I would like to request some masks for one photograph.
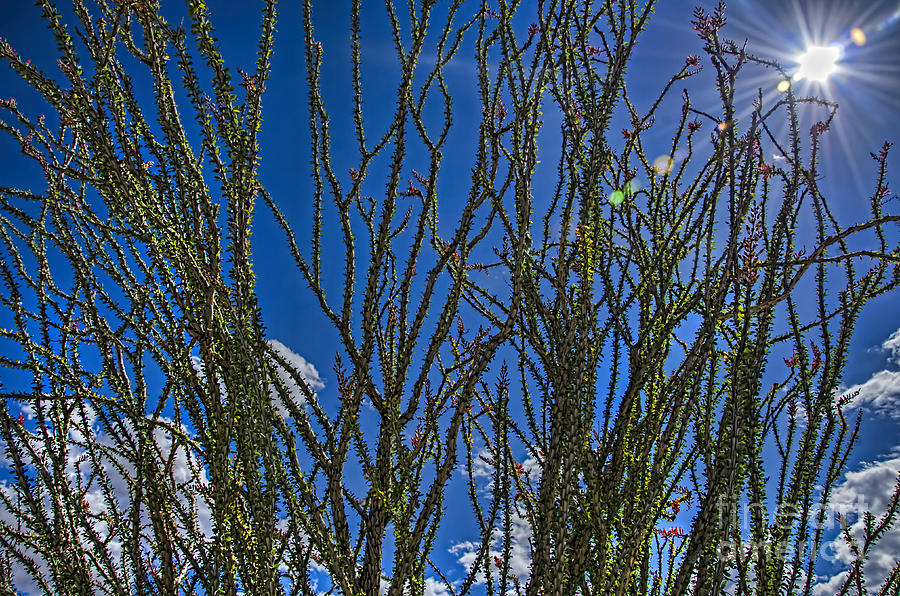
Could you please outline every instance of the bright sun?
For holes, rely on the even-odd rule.
[[[829,75],[833,74],[837,69],[837,63],[841,57],[842,52],[840,45],[830,45],[828,46],[809,46],[804,54],[798,57],[799,67],[793,78],[800,79],[806,78],[811,81],[821,82],[825,82]]]

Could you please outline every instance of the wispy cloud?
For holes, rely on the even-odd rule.
[[[875,373],[866,381],[839,392],[843,394],[854,393],[858,391],[857,397],[848,404],[847,409],[858,407],[866,407],[876,414],[900,420],[900,371],[889,370],[886,368]],[[900,365],[900,328],[889,336],[881,345],[881,350],[888,353],[888,364]]]
[[[533,530],[529,522],[514,509],[511,518],[509,571],[518,578],[520,582],[527,582],[530,576],[531,564],[531,541]],[[452,545],[449,550],[450,554],[456,556],[459,563],[465,568],[467,573],[471,571],[475,564],[480,546],[480,542],[465,541]],[[504,558],[502,541],[504,533],[498,528],[494,528],[487,563],[492,566],[495,558]],[[486,576],[483,563],[475,578],[475,585],[486,583]],[[495,580],[499,571],[495,568],[492,572]]]
[[[868,407],[876,414],[900,420],[900,371],[880,370],[864,383],[855,385],[843,392],[844,394],[859,391],[858,396],[850,403],[849,407]]]
[[[318,391],[325,387],[325,382],[314,365],[279,341],[271,338],[268,343],[288,365],[292,371],[287,370],[279,364],[275,364],[276,373],[281,383],[286,387],[292,402],[298,406],[306,402],[306,396],[301,388],[294,379],[294,375],[299,376],[313,392]],[[274,387],[270,387],[270,395],[277,412],[286,420],[290,418],[289,412]]]
[[[530,576],[531,564],[531,542],[533,531],[532,526],[517,508],[512,511],[510,519],[509,558],[509,572],[517,577],[520,582],[527,582]],[[480,541],[462,541],[452,545],[448,550],[469,573],[477,562],[477,556],[481,546]],[[486,449],[477,454],[473,463],[473,478],[491,478],[484,486],[479,488],[479,493],[483,494],[492,491],[495,463]],[[494,565],[495,558],[503,559],[503,531],[495,527],[492,532],[487,564]],[[533,458],[529,458],[522,462],[522,468],[528,481],[533,484],[540,479],[541,469],[539,462]],[[475,578],[475,584],[479,585],[487,582],[483,563]],[[493,578],[497,576],[499,570],[493,569]]]
[[[137,434],[130,420],[122,420],[122,436],[111,436],[97,427],[97,414],[88,403],[73,408],[69,427],[65,469],[66,479],[72,486],[83,485],[99,471],[92,469],[92,462],[85,458],[89,442],[95,451],[102,453],[99,461],[111,492],[111,505],[126,517],[132,506],[132,480],[135,476],[135,465],[122,455],[124,446],[137,443]],[[188,528],[194,525],[201,539],[209,539],[213,532],[210,505],[199,489],[210,482],[200,458],[176,439],[164,426],[176,428],[175,422],[168,417],[148,418],[147,422],[154,423],[152,435],[154,459],[161,465],[169,465],[172,479],[179,488],[176,492],[180,513],[175,526],[187,534]],[[107,541],[108,556],[119,566],[129,566],[124,559],[122,543],[114,531],[112,538],[103,514],[110,513],[110,501],[94,481],[94,487],[86,491],[83,498],[86,510],[93,516],[92,527],[102,541]],[[326,385],[315,366],[277,340],[269,340],[270,345],[305,382],[312,391],[319,391]],[[14,510],[17,502],[15,488],[6,481],[0,481],[0,492],[10,506],[0,499],[0,528],[17,528],[20,520]],[[27,596],[45,593],[18,561],[12,564],[13,584],[19,592]],[[302,391],[285,368],[277,365],[276,372],[298,405],[306,401]],[[38,461],[47,448],[41,436],[34,432],[26,435],[31,449]],[[49,577],[49,566],[38,553],[24,548],[24,554],[33,560],[42,576]],[[34,420],[37,414],[29,403],[20,408],[26,420]],[[147,510],[143,506],[140,512],[142,528],[150,526]],[[203,376],[203,366],[199,358],[192,357],[192,366]],[[286,418],[287,412],[280,400],[275,399],[276,408]],[[44,505],[47,511],[52,511],[50,497],[44,494]],[[193,433],[182,424],[178,430],[189,438]],[[279,520],[277,525],[283,530],[286,526],[286,520]],[[0,465],[9,466],[8,457]],[[434,596],[442,596],[438,590]]]
[[[267,343],[283,358],[284,358],[294,371],[298,373],[313,391],[319,391],[325,387],[325,382],[314,365],[279,341],[271,338]],[[278,366],[279,372],[279,378],[288,386],[294,386],[295,384],[292,378],[287,371]]]
[[[878,520],[887,510],[900,473],[900,452],[896,449],[885,459],[863,465],[859,470],[847,472],[842,483],[836,487],[832,497],[831,507],[846,516],[852,535],[861,541],[865,533],[865,521],[861,512],[870,512]],[[899,561],[900,545],[900,524],[895,523],[871,550],[862,570],[869,590],[875,592]],[[814,587],[814,596],[829,596],[836,593],[847,576],[846,566],[854,562],[854,555],[844,537],[839,535],[822,547],[823,558],[832,560],[844,570],[825,578]]]
[[[132,506],[132,480],[135,476],[135,465],[120,454],[123,443],[137,443],[137,435],[130,420],[122,421],[123,436],[113,437],[96,429],[97,414],[89,404],[83,404],[73,410],[65,463],[65,480],[73,487],[94,485],[83,494],[83,504],[86,512],[92,516],[91,527],[101,540],[107,543],[108,556],[116,565],[125,566],[122,544],[103,515],[111,513],[107,496],[96,482],[89,482],[97,473],[87,455],[88,442],[100,455],[99,464],[107,481],[113,506],[127,519]],[[156,425],[152,433],[155,456],[159,461],[171,464],[171,479],[183,489],[177,492],[178,509],[187,513],[202,537],[209,538],[212,533],[211,513],[208,504],[194,488],[209,481],[198,457],[176,442],[166,428]],[[45,593],[17,560],[12,566],[13,584],[20,593],[28,595]],[[20,520],[14,511],[0,500],[0,527],[17,528]],[[43,438],[36,433],[28,433],[27,439],[36,458],[40,459],[46,448]],[[25,548],[23,553],[35,562],[41,575],[49,577],[49,569],[45,560],[33,550]],[[4,481],[0,485],[0,489],[14,508],[18,501],[14,488]],[[149,515],[143,506],[140,511],[142,528],[149,525]],[[171,418],[159,417],[156,421],[172,427],[176,426]],[[43,505],[48,512],[53,510],[49,496],[45,494]],[[83,535],[84,546],[92,550],[95,546]],[[174,521],[180,530],[186,531],[183,520]],[[35,414],[30,408],[25,407],[28,417],[33,420]],[[182,425],[179,431],[189,436],[189,430]],[[193,492],[194,502],[190,502],[186,490]]]
[[[896,364],[900,364],[900,328],[899,330],[894,331],[890,337],[884,341],[881,347],[890,354],[889,359]]]
[[[440,582],[431,577],[425,579],[424,596],[451,596],[451,593],[443,582]]]

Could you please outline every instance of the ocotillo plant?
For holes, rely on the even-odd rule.
[[[44,175],[43,191],[0,187],[4,329],[0,367],[28,383],[1,382],[0,430],[11,479],[0,487],[0,589],[13,594],[25,578],[48,594],[313,594],[321,591],[310,570],[329,579],[332,594],[435,594],[434,577],[449,594],[811,594],[825,508],[854,443],[859,423],[845,420],[839,388],[855,321],[867,300],[893,290],[900,279],[893,237],[900,217],[886,208],[887,145],[881,152],[867,219],[847,225],[836,220],[817,181],[818,151],[837,108],[826,101],[786,94],[740,113],[735,92],[744,68],[784,70],[723,37],[724,8],[693,15],[705,57],[689,55],[644,112],[625,86],[626,68],[655,3],[547,0],[530,9],[517,2],[385,5],[399,76],[392,108],[374,139],[366,117],[360,0],[347,3],[351,128],[338,131],[322,89],[324,49],[311,0],[301,3],[312,177],[298,193],[313,215],[307,227],[291,221],[259,175],[263,100],[276,44],[276,2],[263,0],[256,64],[248,73],[226,64],[206,4],[191,0],[179,26],[166,21],[156,0],[74,1],[69,27],[51,0],[37,2],[59,48],[58,72],[51,73],[2,42],[0,56],[56,113],[37,118],[9,99],[0,125]],[[255,214],[263,211],[278,221],[299,277],[340,340],[334,367],[339,403],[323,403],[316,383],[280,343],[268,339],[253,260]],[[465,196],[444,194],[440,178],[456,114],[447,71],[471,42],[480,111]],[[480,530],[464,579],[455,583],[433,559],[449,485],[461,471],[468,474],[473,517]],[[643,145],[669,95],[709,64],[721,104],[715,114],[695,108],[687,90],[670,136],[672,158],[651,161]],[[899,495],[863,539],[846,533],[858,556],[842,590],[861,591],[866,553],[894,520]],[[535,177],[549,145],[560,148],[553,193],[543,197]],[[528,527],[530,569],[512,570],[513,532]],[[741,527],[728,512],[742,498],[757,504],[749,527]],[[353,166],[334,155],[335,134],[355,139]],[[804,110],[824,115],[806,135],[800,124]],[[683,508],[693,516],[684,529],[666,526]],[[551,109],[563,115],[559,133],[544,128]],[[478,486],[477,466],[491,470],[488,493]],[[766,444],[777,444],[778,462],[762,460]],[[800,301],[796,292],[810,282],[816,299]],[[815,242],[808,254],[797,250],[799,236]],[[449,234],[440,219],[458,220]]]
[[[791,79],[778,64],[760,59],[721,35],[726,21],[722,4],[712,14],[696,10],[693,22],[714,75],[721,107],[713,114],[697,110],[685,90],[681,118],[671,130],[671,155],[681,148],[687,153],[677,168],[669,155],[654,161],[644,151],[642,140],[667,96],[680,81],[698,73],[702,58],[690,54],[647,111],[640,111],[623,84],[623,71],[652,7],[621,4],[621,11],[561,4],[555,18],[542,20],[535,62],[505,61],[496,80],[511,97],[524,97],[543,63],[552,74],[544,83],[563,116],[559,177],[549,208],[541,214],[542,233],[527,262],[516,336],[524,411],[511,417],[505,382],[489,406],[499,413],[491,430],[478,426],[478,437],[502,471],[495,479],[482,539],[495,522],[502,528],[501,550],[508,554],[514,525],[524,520],[533,530],[527,588],[500,558],[492,576],[499,594],[521,587],[526,594],[628,594],[811,593],[829,494],[856,439],[859,421],[846,421],[841,409],[852,396],[836,396],[855,320],[867,300],[893,289],[898,282],[897,248],[885,239],[899,219],[884,212],[887,144],[878,156],[869,220],[846,227],[837,222],[817,181],[818,150],[837,108],[824,100],[786,95],[766,104],[762,93],[740,120],[735,96],[743,68],[770,68]],[[864,554],[894,521],[899,488],[886,515],[873,523],[843,589],[856,594]],[[630,119],[622,149],[612,149],[610,122],[617,109]],[[524,449],[537,472],[534,484],[512,460],[511,440]],[[476,285],[471,299],[488,318],[506,312],[499,303],[482,297]],[[868,229],[878,237],[874,250],[851,250],[850,239]],[[664,527],[686,503],[694,504],[690,527]],[[748,526],[741,528],[733,512],[744,499],[754,505]],[[798,122],[804,108],[823,114],[805,136]],[[813,299],[798,299],[796,288],[806,275],[815,276]],[[511,34],[497,38],[505,55],[515,55],[517,44]],[[515,148],[518,119],[497,141]],[[702,133],[711,129],[712,153],[698,155]],[[799,236],[816,239],[809,255],[796,248]],[[779,463],[763,460],[762,449],[777,444]],[[869,257],[871,269],[860,275],[853,259]],[[794,348],[790,359],[772,358],[782,344]],[[492,566],[485,556],[481,567],[490,585]],[[639,174],[651,181],[645,189],[633,184]],[[766,159],[773,153],[784,159],[782,168]],[[788,124],[786,139],[776,134],[781,122]],[[897,569],[884,588],[896,590]],[[845,280],[838,284],[826,280],[837,273]]]

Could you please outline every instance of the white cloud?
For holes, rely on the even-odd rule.
[[[4,479],[0,484],[0,492],[2,496],[0,500],[0,527],[18,528],[21,520],[6,507],[4,501],[8,499],[12,503],[17,503],[17,496],[15,491]],[[26,596],[41,594],[40,590],[26,570],[24,566],[14,560],[11,565],[12,579],[12,585]],[[49,567],[43,559],[37,556],[31,548],[22,548],[23,554],[35,561],[39,573],[46,577],[49,573]]]
[[[849,388],[841,387],[838,395],[851,395],[858,392],[857,396],[849,402],[845,408],[847,410],[859,407],[868,407],[876,414],[900,420],[900,371],[895,371],[884,369],[873,374],[867,381]],[[888,353],[888,363],[900,364],[900,328],[891,334],[880,346],[881,350]]]
[[[272,339],[268,341],[269,345],[283,358],[284,358],[293,370],[300,375],[313,391],[318,391],[324,388],[325,384],[318,371],[315,366],[298,354],[294,352],[280,341]],[[280,369],[279,376],[286,384],[293,385],[294,383],[291,377],[287,375],[287,371]]]
[[[892,335],[882,343],[882,349],[890,353],[889,359],[895,363],[900,364],[900,328],[892,333]]]
[[[86,458],[88,442],[100,454],[98,462],[109,484],[112,505],[127,520],[131,507],[131,484],[129,479],[134,477],[134,465],[121,455],[121,449],[130,441],[136,441],[136,434],[130,421],[124,419],[122,425],[123,436],[113,437],[96,429],[97,414],[87,403],[74,409],[68,434],[69,441],[65,463],[65,479],[73,490],[97,473],[91,460]],[[179,505],[195,523],[202,536],[208,538],[212,535],[211,511],[206,500],[195,487],[209,482],[199,458],[177,442],[166,428],[155,426],[152,434],[156,457],[160,466],[171,464],[172,479],[179,487],[176,498]],[[9,500],[9,507],[0,499],[0,527],[16,528],[20,520],[15,511],[18,502],[13,487],[3,482],[0,489]],[[27,596],[44,593],[19,561],[12,561],[13,585],[19,592]],[[93,516],[111,512],[109,504],[102,489],[94,482],[93,487],[85,492],[83,500],[86,510]],[[120,568],[130,564],[123,559],[122,541],[113,537],[106,547],[111,561]],[[26,438],[36,458],[40,460],[47,449],[42,438],[38,433],[29,433]],[[110,536],[110,527],[105,519],[98,517],[90,520],[91,527],[102,542]],[[33,550],[25,549],[24,554],[35,562],[43,578],[49,578],[49,569],[46,561]],[[149,527],[149,514],[143,506],[140,513],[142,527]],[[47,511],[51,510],[49,491],[44,491],[44,506]],[[175,428],[175,422],[168,418],[162,417],[155,420]],[[96,548],[83,532],[82,539],[85,548]],[[186,491],[191,491],[196,503],[192,509]],[[183,520],[179,518],[175,520],[177,528],[185,529]],[[182,424],[180,431],[189,436],[188,430]],[[29,410],[29,418],[34,418],[34,412]]]
[[[424,596],[451,596],[451,593],[448,589],[445,583],[438,581],[431,577],[425,579]]]
[[[852,534],[861,540],[865,526],[863,512],[870,512],[875,518],[876,523],[886,511],[897,482],[900,471],[900,455],[896,451],[888,458],[863,466],[860,470],[847,472],[842,483],[834,490],[830,507],[835,511],[845,515]],[[868,561],[864,564],[863,573],[869,589],[875,592],[897,563],[900,550],[900,522],[894,524],[871,550]],[[844,568],[854,562],[854,556],[843,536],[839,535],[822,546],[823,559],[830,559]],[[844,570],[816,585],[813,592],[817,596],[836,593],[848,572]]]
[[[827,581],[820,583],[814,585],[812,591],[813,596],[832,596],[838,593],[843,583],[849,572],[843,571],[831,577]]]
[[[276,373],[281,383],[287,388],[292,402],[298,406],[306,402],[306,397],[299,385],[295,381],[292,372],[304,380],[311,391],[318,391],[324,388],[325,384],[315,366],[279,341],[272,339],[267,342],[288,365],[292,370],[290,372],[278,364],[275,364]],[[274,387],[270,387],[270,396],[275,407],[280,416],[286,420],[290,419],[290,414]]]
[[[509,571],[518,578],[521,583],[527,582],[530,576],[531,564],[531,541],[533,530],[529,522],[514,510],[511,516]],[[476,562],[477,554],[480,549],[480,543],[465,540],[450,547],[449,552],[457,557],[458,561],[469,573]],[[492,540],[488,554],[488,563],[492,568],[492,577],[496,578],[499,572],[494,563],[495,558],[502,559],[504,555],[502,542],[503,534],[499,528],[493,528]],[[479,585],[487,582],[483,564],[475,577],[475,584]]]
[[[510,573],[516,576],[521,583],[527,582],[530,577],[531,563],[531,539],[534,531],[527,519],[516,508],[512,510],[509,545],[510,553],[508,564]],[[491,478],[487,485],[479,489],[479,493],[491,492],[493,485],[493,476],[495,469],[495,463],[488,450],[482,450],[474,457],[472,474],[473,478]],[[450,546],[449,551],[468,572],[474,567],[481,544],[475,541],[462,541]],[[499,571],[494,565],[495,558],[503,559],[503,532],[495,526],[492,533],[492,539],[488,554],[488,563],[492,568],[492,577],[496,578]],[[541,472],[540,464],[535,458],[530,457],[521,463],[525,474],[522,478],[533,484],[539,480]],[[483,563],[475,578],[475,584],[479,585],[487,582]]]
[[[489,478],[493,476],[495,469],[495,463],[490,453],[487,449],[483,449],[475,455],[472,461],[472,478]],[[464,476],[468,475],[467,470],[464,468],[460,469]]]
[[[73,488],[91,478],[93,464],[86,456],[89,443],[101,454],[98,462],[109,483],[113,507],[124,515],[131,509],[131,479],[135,474],[134,466],[121,453],[130,451],[129,445],[134,443],[136,434],[130,420],[122,420],[121,435],[111,436],[98,428],[96,411],[88,404],[83,403],[72,411],[68,433],[68,444],[65,463],[65,478]],[[155,425],[152,435],[156,462],[160,467],[171,465],[171,479],[177,484],[177,506],[172,512],[181,512],[175,522],[177,527],[186,532],[186,524],[195,525],[202,538],[210,538],[213,532],[211,511],[207,498],[201,494],[200,487],[208,485],[209,480],[201,460],[163,426]],[[277,340],[270,340],[269,344],[286,362],[289,368],[303,379],[313,391],[322,390],[324,383],[315,366]],[[15,512],[17,502],[14,487],[5,481],[0,481],[0,493],[9,501],[9,507],[0,498],[0,528],[16,528],[19,518]],[[19,562],[13,562],[13,584],[19,592],[27,596],[44,593]],[[91,515],[110,513],[110,503],[95,481],[93,487],[84,494],[84,502]],[[277,365],[276,372],[298,405],[306,401],[301,390],[285,368]],[[108,544],[108,555],[118,567],[130,567],[130,562],[123,560],[122,542],[113,537]],[[39,433],[28,433],[27,440],[37,462],[48,449]],[[109,536],[110,530],[102,516],[90,521],[102,542]],[[25,549],[25,554],[35,562],[42,576],[49,577],[48,564],[35,552]],[[30,403],[21,407],[22,416],[33,421],[38,415]],[[204,373],[201,360],[194,355],[190,362],[203,378]],[[149,518],[146,508],[142,507],[140,514],[142,527],[149,527]],[[176,429],[173,419],[160,417],[156,421]],[[280,400],[275,400],[275,406],[287,418],[287,412]],[[44,505],[47,510],[51,509],[50,497],[45,490]],[[186,436],[191,436],[189,429],[183,425],[177,428]],[[286,520],[278,520],[278,528],[285,529]],[[0,463],[4,467],[11,464],[5,456]],[[193,496],[194,503],[191,507],[189,496]],[[92,544],[85,542],[86,547],[93,548]],[[436,591],[434,596],[441,596],[441,591]]]
[[[486,494],[491,492],[494,486],[493,482],[493,478],[495,471],[495,461],[491,453],[488,449],[482,449],[473,457],[472,464],[472,478],[490,478],[491,480],[477,490],[482,494]],[[522,468],[529,482],[534,483],[540,481],[541,469],[541,465],[535,457],[530,457],[521,462]],[[464,467],[459,470],[464,477],[468,477],[468,472]]]
[[[301,378],[313,392],[319,391],[325,387],[325,382],[314,365],[279,341],[274,339],[266,340],[273,349],[286,363],[290,371],[274,361],[272,361],[277,376],[287,391],[291,401],[295,405],[300,406],[306,402],[306,396],[295,380],[295,376]],[[273,385],[269,387],[269,394],[277,412],[283,419],[287,420],[291,418],[290,413]],[[202,380],[205,376],[202,360],[194,354],[191,358],[192,366],[200,376]],[[227,394],[224,384],[220,379],[219,386],[223,394]]]
[[[850,403],[848,407],[870,406],[877,414],[888,416],[895,419],[900,419],[900,371],[882,370],[874,374],[868,381],[849,388],[842,394],[853,393],[859,390],[859,395]]]
[[[528,479],[531,483],[535,483],[540,480],[542,468],[541,465],[537,459],[533,457],[528,457],[522,464],[523,468],[527,475]],[[579,479],[583,479],[583,474],[579,473]]]

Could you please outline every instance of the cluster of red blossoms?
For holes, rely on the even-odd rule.
[[[708,39],[726,24],[727,20],[724,14],[724,4],[720,3],[718,8],[714,10],[711,15],[707,13],[702,9],[697,7],[694,11],[693,28],[701,38]]]
[[[810,368],[812,372],[816,371],[822,363],[822,355],[819,347],[812,341],[810,341],[810,347],[813,354],[813,359],[810,364]],[[799,362],[799,356],[795,350],[790,358],[785,358],[784,361],[789,368],[794,369]]]
[[[422,198],[422,193],[420,189],[412,184],[410,180],[409,187],[404,191],[399,192],[400,196],[407,197],[417,196]]]

